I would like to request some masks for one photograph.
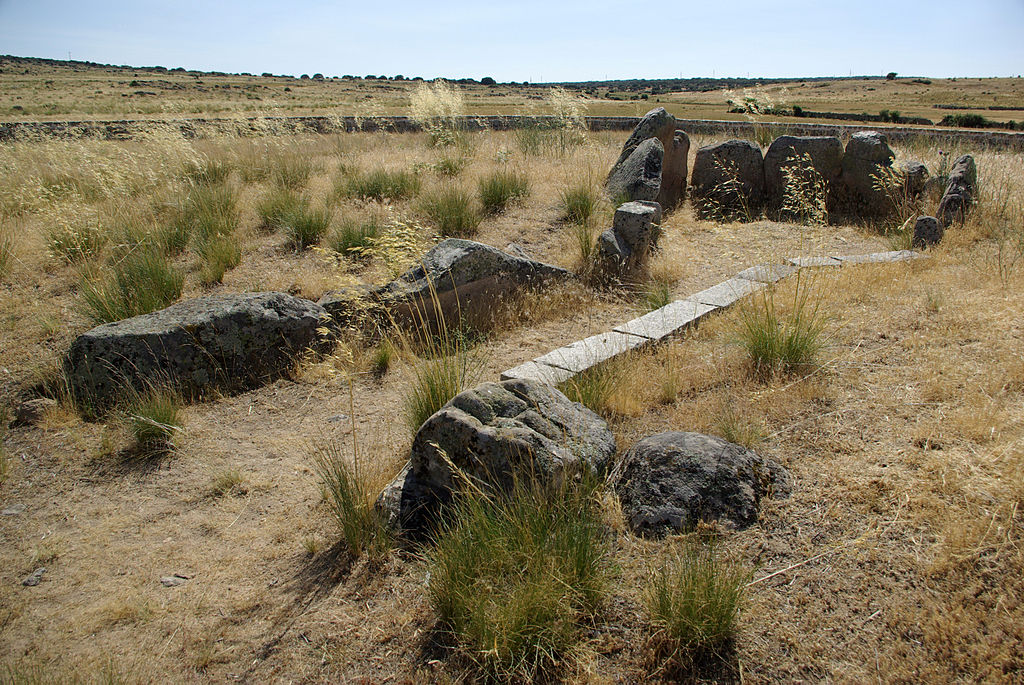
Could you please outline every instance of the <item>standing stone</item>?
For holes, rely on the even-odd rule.
[[[975,201],[977,192],[977,171],[975,161],[971,155],[962,155],[954,163],[949,176],[949,181],[941,200],[938,212],[938,220],[945,229],[955,222],[962,224],[973,205]]]
[[[624,197],[628,200],[648,200],[655,201],[660,191],[664,154],[664,147],[658,138],[649,138],[637,146],[625,160],[614,168],[607,182],[607,191],[613,198]]]
[[[656,201],[666,210],[671,210],[675,208],[685,199],[688,170],[688,157],[690,146],[689,136],[683,130],[677,130],[669,143],[664,145],[665,149],[661,181],[661,187]]]
[[[846,147],[845,153],[842,158],[842,175],[848,194],[848,208],[856,214],[866,216],[883,216],[892,212],[894,208],[892,200],[884,188],[878,185],[886,181],[886,170],[892,167],[894,154],[888,145],[885,135],[875,131],[861,131],[853,134]]]
[[[900,166],[900,170],[904,179],[904,191],[909,197],[914,198],[918,197],[925,190],[929,177],[929,173],[927,167],[922,163],[915,161],[905,161]]]
[[[645,114],[634,129],[624,145],[619,157],[612,169],[609,178],[615,171],[632,153],[640,144],[651,138],[658,138],[666,150],[670,148],[676,131],[676,119],[662,107],[658,107]]]
[[[615,212],[612,228],[603,232],[599,239],[599,252],[607,267],[620,273],[634,271],[645,262],[650,250],[656,243],[660,232],[657,225],[661,212],[657,203],[637,202],[628,202],[621,205]]]
[[[701,521],[719,521],[741,529],[757,522],[759,501],[766,496],[787,496],[790,491],[790,476],[782,466],[743,447],[714,436],[685,432],[667,432],[641,439],[623,455],[621,475],[615,485],[627,524],[635,532],[642,535],[658,535],[689,530]]]
[[[914,248],[923,248],[937,244],[941,241],[944,231],[943,227],[935,217],[927,216],[921,216],[916,220],[913,231],[912,244]]]
[[[837,192],[842,171],[843,146],[838,137],[825,136],[817,137],[801,137],[785,135],[778,138],[771,144],[764,158],[765,185],[767,198],[767,204],[770,211],[777,212],[782,207],[785,196],[785,183],[784,168],[795,163],[805,155],[809,156],[811,166],[823,179],[827,188],[829,211],[837,204]]]
[[[759,146],[748,140],[731,140],[716,144],[702,147],[696,153],[692,178],[693,200],[699,218],[722,219],[751,219],[759,213],[765,201],[765,182],[763,156]]]

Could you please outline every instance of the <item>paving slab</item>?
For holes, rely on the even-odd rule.
[[[612,331],[592,336],[560,348],[533,360],[538,363],[557,367],[576,374],[619,355],[650,343],[650,338]]]
[[[836,256],[843,264],[880,263],[888,263],[901,261],[923,257],[924,256],[910,250],[893,251],[856,255]]]
[[[785,260],[791,265],[802,268],[809,267],[841,266],[842,262],[834,257],[808,256],[802,257],[795,257]]]
[[[735,277],[689,296],[685,299],[691,301],[718,307],[727,307],[746,296],[765,288],[766,284],[742,278]]]
[[[640,336],[653,340],[658,340],[678,333],[685,328],[695,323],[709,313],[715,311],[718,307],[688,300],[678,300],[642,316],[617,326],[612,330],[616,332]]]
[[[774,283],[790,275],[798,270],[797,266],[785,264],[772,264],[768,265],[756,265],[748,268],[736,274],[736,278],[742,278],[767,284]]]
[[[522,379],[527,380],[535,380],[553,385],[557,385],[572,378],[574,374],[570,371],[534,361],[529,361],[500,373],[500,380]]]

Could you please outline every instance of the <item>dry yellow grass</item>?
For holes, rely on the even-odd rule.
[[[608,414],[622,448],[653,431],[685,429],[729,434],[787,465],[798,483],[791,499],[766,502],[760,526],[723,537],[728,551],[758,567],[741,623],[736,658],[746,681],[837,680],[1012,680],[1020,677],[1022,544],[1024,349],[1021,342],[1023,188],[1019,155],[977,154],[983,202],[965,229],[953,229],[927,261],[821,271],[815,284],[832,317],[820,367],[801,376],[753,377],[736,343],[733,313],[716,316],[681,341],[620,365],[621,385]],[[348,561],[319,496],[304,446],[313,438],[356,439],[383,481],[399,469],[408,435],[394,420],[412,377],[415,359],[398,355],[383,377],[367,373],[366,343],[354,337],[328,359],[302,365],[294,376],[254,391],[187,407],[184,433],[176,454],[144,466],[118,458],[129,439],[112,424],[85,422],[66,410],[53,411],[40,426],[12,429],[1,439],[10,464],[0,503],[26,505],[23,514],[0,517],[0,649],[4,667],[50,680],[77,674],[87,681],[114,675],[128,681],[409,679],[423,683],[460,677],[434,648],[420,564],[397,554],[380,567]],[[125,223],[151,230],[188,186],[188,164],[219,160],[231,168],[225,183],[238,193],[242,261],[211,289],[201,286],[199,258],[189,251],[173,259],[186,273],[185,295],[273,288],[313,297],[337,285],[391,278],[381,260],[336,257],[322,251],[289,249],[283,235],[259,230],[256,205],[271,188],[273,165],[294,158],[310,160],[312,174],[302,189],[313,201],[334,203],[335,217],[371,211],[367,203],[332,196],[336,181],[348,169],[418,170],[426,190],[449,182],[433,165],[456,149],[431,147],[424,135],[377,134],[188,140],[160,131],[138,142],[26,141],[0,146],[0,220],[15,238],[16,260],[0,286],[0,405],[12,407],[38,382],[87,323],[78,310],[79,268],[48,254],[46,236],[55,221],[93,220],[111,235],[95,264],[117,249]],[[615,158],[625,134],[589,135],[586,145],[532,156],[521,152],[512,133],[468,135],[458,179],[469,187],[499,165],[513,164],[530,178],[530,197],[482,223],[478,239],[501,248],[515,241],[537,258],[568,266],[574,261],[570,228],[559,223],[558,191],[581,173],[599,178]],[[662,250],[650,267],[674,298],[706,287],[753,263],[798,254],[853,253],[888,249],[887,240],[870,226],[801,227],[765,221],[722,225],[693,220],[687,206],[666,219]],[[643,308],[638,294],[567,286],[515,302],[485,344],[485,377],[631,317]],[[645,565],[665,544],[618,535],[615,555],[623,575],[606,614],[597,620],[574,681],[644,678],[644,627],[637,617]],[[382,210],[422,225],[424,245],[433,238],[410,199]],[[901,157],[937,163],[937,149],[897,150]],[[39,564],[48,568],[39,587],[19,585]],[[163,588],[158,579],[177,573],[190,578],[180,587]],[[352,417],[348,397],[348,374],[354,374]],[[217,481],[245,484],[216,490]]]

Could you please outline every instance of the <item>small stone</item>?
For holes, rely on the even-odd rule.
[[[33,587],[39,585],[44,574],[48,569],[45,567],[39,567],[31,574],[22,580],[22,585],[28,587]]]
[[[913,247],[918,248],[923,248],[940,243],[943,236],[944,230],[937,218],[929,216],[920,216],[914,224],[912,243]]]
[[[181,574],[175,574],[170,576],[160,577],[160,583],[166,587],[173,587],[182,585],[192,578]]]
[[[18,503],[6,508],[2,511],[2,515],[7,516],[16,516],[21,514],[25,512],[26,507],[23,503]]]
[[[55,399],[42,397],[26,401],[20,404],[16,410],[14,419],[10,425],[12,427],[37,425],[48,410],[58,407]]]

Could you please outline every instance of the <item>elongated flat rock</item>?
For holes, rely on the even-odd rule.
[[[687,300],[717,307],[727,307],[751,293],[756,292],[766,287],[765,283],[735,277],[689,296]]]
[[[612,331],[592,336],[553,351],[534,360],[538,363],[554,366],[576,374],[581,372],[595,365],[637,348],[650,342],[649,338]]]
[[[892,251],[875,253],[858,255],[836,256],[843,264],[880,263],[888,263],[918,258],[922,255],[910,250]]]
[[[714,306],[687,300],[679,300],[613,328],[615,332],[639,336],[653,340],[658,340],[678,333],[687,327],[695,323],[704,316],[718,308]]]
[[[796,266],[781,264],[773,264],[769,265],[756,265],[748,268],[736,274],[736,278],[742,278],[767,284],[774,283],[790,275],[799,269]]]
[[[573,372],[534,361],[529,361],[500,373],[501,381],[517,379],[522,380],[535,380],[553,385],[557,385],[573,377]]]
[[[833,257],[808,256],[806,257],[795,257],[785,260],[790,264],[797,267],[802,268],[836,266],[840,266],[843,262]]]

